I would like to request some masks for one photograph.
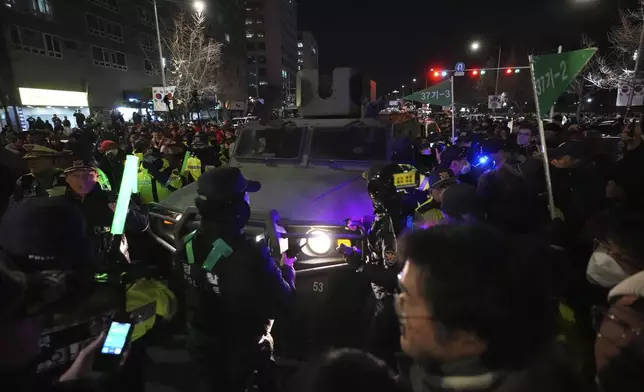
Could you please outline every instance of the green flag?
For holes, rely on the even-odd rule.
[[[558,99],[566,90],[596,52],[597,48],[590,48],[556,54],[531,57],[533,68],[534,87],[540,109],[544,110],[554,105]]]
[[[425,104],[444,106],[451,106],[452,102],[452,98],[451,83],[449,79],[444,82],[416,92],[403,98],[403,99],[408,100],[421,102]]]

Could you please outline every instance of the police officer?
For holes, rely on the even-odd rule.
[[[141,204],[148,204],[152,202],[160,202],[172,193],[183,186],[182,178],[172,170],[166,166],[166,162],[156,152],[150,152],[145,155],[142,162],[142,169],[138,174],[138,190]]]
[[[188,335],[187,347],[197,368],[201,390],[237,392],[246,390],[254,370],[263,365],[257,362],[260,355],[260,342],[268,334],[271,321],[277,314],[293,297],[295,290],[295,272],[292,266],[295,260],[283,255],[280,268],[271,257],[267,248],[247,238],[242,231],[250,216],[248,192],[256,192],[261,188],[259,183],[245,179],[239,168],[216,168],[203,174],[198,182],[198,197],[195,201],[201,217],[201,227],[184,238],[184,245],[176,254],[176,265],[181,265],[186,292]]]
[[[460,183],[457,178],[451,170],[447,168],[437,167],[426,178],[429,187],[430,197],[427,201],[416,208],[416,220],[419,222],[418,227],[427,227],[435,225],[441,222],[446,218],[441,210],[442,198],[443,194],[447,188],[454,184]]]
[[[64,178],[61,171],[55,168],[55,159],[61,155],[55,150],[39,145],[24,145],[28,152],[24,157],[31,172],[18,178],[13,193],[10,197],[10,205],[13,205],[26,198],[35,197],[46,197],[50,195],[52,189],[65,186]]]
[[[84,346],[103,331],[111,314],[118,308],[117,296],[111,295],[111,291],[93,281],[94,254],[82,214],[75,206],[63,197],[26,199],[7,212],[0,223],[0,265],[10,270],[12,275],[21,274],[23,287],[18,293],[19,297],[10,298],[4,295],[7,280],[0,280],[3,293],[1,301],[4,305],[15,300],[11,311],[1,315],[0,354],[0,390],[45,390],[29,385],[37,380],[54,381],[71,364]],[[18,376],[13,381],[12,374]]]
[[[65,196],[80,208],[87,221],[89,235],[94,241],[94,245],[97,257],[104,258],[112,245],[111,225],[113,220],[116,200],[115,195],[102,189],[98,184],[98,176],[96,168],[96,163],[93,161],[75,160],[72,165],[64,171],[67,188]],[[126,218],[125,227],[128,232],[140,233],[146,230],[148,226],[148,217],[141,213],[135,204],[131,202]],[[123,243],[121,249],[128,249],[123,235]],[[127,259],[128,255],[126,250],[122,250],[123,256]],[[102,259],[101,263],[107,263],[109,260]]]
[[[417,196],[414,190],[418,186],[417,172],[409,165],[390,164],[382,168],[372,168],[368,174],[368,191],[374,207],[374,219],[370,227],[366,230],[367,240],[366,262],[362,264],[362,257],[355,248],[352,252],[345,253],[348,257],[347,261],[357,267],[358,272],[370,282],[376,299],[376,308],[372,317],[370,328],[365,344],[368,351],[391,364],[395,363],[393,355],[400,350],[399,341],[399,326],[394,307],[394,296],[398,287],[398,275],[403,267],[396,258],[397,250],[396,239],[404,229],[413,227],[414,210],[417,204]]]
[[[204,137],[199,135],[193,139],[192,149],[192,153],[188,160],[186,170],[184,175],[189,182],[193,182],[198,180],[204,172],[205,172],[221,165],[218,155],[219,149],[215,146],[211,146],[204,142]]]

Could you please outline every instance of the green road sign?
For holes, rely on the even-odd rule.
[[[554,105],[558,99],[582,70],[596,52],[597,48],[590,48],[557,54],[545,55],[532,57],[533,69],[534,86],[538,101],[539,107],[543,110]]]
[[[424,104],[447,106],[451,106],[452,102],[452,98],[451,83],[449,79],[441,83],[425,89],[416,92],[403,98],[404,100],[408,100],[421,102]]]

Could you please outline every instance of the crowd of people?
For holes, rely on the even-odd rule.
[[[644,249],[641,244],[644,233],[644,144],[641,121],[625,122],[620,140],[605,139],[577,124],[563,124],[559,116],[546,128],[547,176],[537,125],[528,121],[509,124],[486,119],[481,122],[458,121],[455,141],[450,134],[433,133],[399,145],[412,148],[411,159],[375,166],[364,175],[375,212],[372,217],[347,221],[347,228],[366,238],[366,247],[339,247],[347,263],[372,287],[376,306],[362,348],[333,350],[303,367],[281,387],[295,391],[533,392],[542,391],[640,391],[644,384],[640,369],[644,363]],[[296,284],[295,263],[298,250],[289,250],[273,259],[265,244],[247,239],[242,232],[250,217],[249,192],[259,192],[261,184],[245,178],[239,169],[227,167],[228,150],[236,138],[232,127],[197,123],[124,126],[118,119],[111,128],[85,127],[71,131],[67,140],[58,131],[5,134],[0,177],[5,211],[0,222],[0,377],[1,390],[143,390],[145,351],[157,330],[177,313],[176,304],[182,304],[187,332],[187,348],[193,361],[198,391],[279,390],[280,384],[272,377],[270,324],[293,302]],[[140,235],[149,224],[145,206],[196,180],[200,227],[183,239],[171,265],[159,265],[145,256],[150,249]],[[121,370],[95,378],[90,369],[101,345],[106,321],[123,312],[138,315],[134,336]],[[140,158],[138,195],[128,204],[123,236],[109,232],[122,179],[124,157],[130,153]],[[63,324],[76,326],[80,336],[59,343],[51,331]],[[71,341],[80,343],[70,350],[56,351]]]

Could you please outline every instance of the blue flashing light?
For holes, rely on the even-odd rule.
[[[484,155],[482,156],[481,156],[477,159],[477,163],[473,166],[475,167],[486,166],[489,162],[490,160],[488,156]]]

